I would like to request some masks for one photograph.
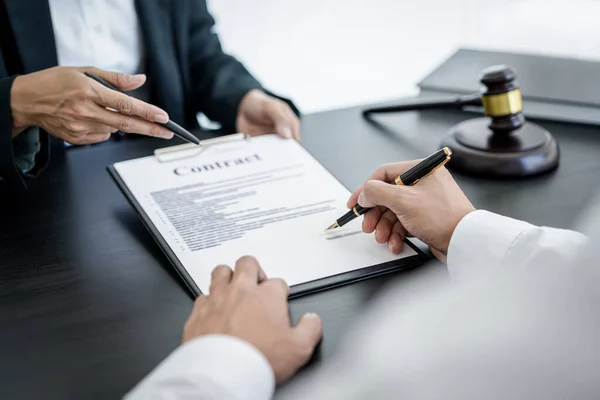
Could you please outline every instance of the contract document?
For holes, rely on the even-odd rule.
[[[210,146],[203,150],[184,150],[181,157],[166,162],[152,156],[116,163],[109,169],[115,180],[188,285],[196,294],[208,293],[213,268],[220,264],[234,265],[239,256],[251,255],[257,258],[268,277],[283,278],[292,288],[292,294],[322,289],[395,269],[415,266],[423,261],[423,254],[414,246],[406,244],[401,255],[392,254],[386,245],[377,244],[373,235],[364,234],[361,229],[362,218],[334,231],[324,232],[327,227],[347,211],[346,204],[350,192],[296,141],[272,135],[267,135],[240,141]]]

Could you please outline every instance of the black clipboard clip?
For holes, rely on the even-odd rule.
[[[205,151],[216,146],[220,146],[225,144],[249,142],[250,140],[250,136],[243,133],[237,133],[220,137],[202,140],[199,145],[189,143],[157,149],[153,152],[156,158],[160,163],[166,163],[174,161],[178,161],[183,159],[196,157]]]

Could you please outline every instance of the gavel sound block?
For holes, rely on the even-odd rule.
[[[415,103],[365,110],[363,114],[367,117],[374,113],[385,113],[401,111],[445,108],[450,109],[461,109],[466,106],[482,106],[486,116],[465,121],[453,127],[440,146],[448,146],[454,153],[448,167],[468,174],[495,177],[522,177],[535,175],[555,169],[559,161],[559,151],[557,143],[550,133],[540,126],[530,122],[526,122],[522,112],[523,107],[521,93],[515,81],[515,73],[507,66],[494,66],[483,71],[480,81],[483,85],[481,93],[452,99],[419,101]]]

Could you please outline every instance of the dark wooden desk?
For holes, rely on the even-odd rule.
[[[72,150],[53,158],[51,168],[27,193],[1,199],[0,217],[0,398],[91,399],[118,398],[133,386],[180,343],[182,327],[192,306],[192,299],[132,209],[112,181],[105,168],[109,163],[150,154],[154,147],[167,145],[164,141],[141,139]],[[359,109],[354,108],[311,115],[305,118],[303,130],[304,145],[348,187],[355,188],[381,163],[425,156],[434,151],[450,126],[471,115],[455,112],[406,113],[402,115],[381,117],[382,127],[374,127],[360,117]],[[562,164],[557,172],[530,180],[493,182],[461,176],[457,179],[476,206],[540,224],[568,228],[596,190],[600,181],[600,133],[597,128],[550,123],[544,125],[555,134],[561,146]],[[348,326],[376,291],[391,278],[387,276],[290,301],[294,322],[303,312],[316,311],[324,320],[324,339],[316,359],[326,358],[333,353]],[[343,152],[332,151],[341,143],[346,143]],[[405,273],[400,273],[393,278],[402,279]]]

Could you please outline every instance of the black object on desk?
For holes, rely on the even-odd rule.
[[[14,400],[40,398],[47,400],[68,398],[92,400],[120,398],[181,343],[182,328],[192,308],[192,299],[182,282],[106,171],[106,166],[112,163],[151,154],[154,149],[164,146],[164,140],[142,137],[135,141],[109,142],[90,147],[74,148],[55,158],[39,180],[30,181],[28,193],[1,196],[0,201],[0,340],[2,344],[0,368],[0,398]],[[378,128],[362,118],[360,107],[308,115],[303,118],[303,145],[348,188],[357,188],[380,164],[418,158],[435,151],[450,127],[465,119],[465,112],[431,111],[414,114],[381,115]],[[555,173],[536,177],[526,181],[490,181],[458,174],[455,178],[476,207],[547,226],[570,228],[581,211],[600,186],[600,138],[596,127],[547,122],[542,125],[552,132],[561,145],[562,165]],[[306,312],[316,312],[323,318],[324,336],[313,366],[333,355],[353,324],[381,288],[394,279],[404,280],[419,273],[419,267],[290,300],[290,312],[293,324]],[[344,142],[345,152],[330,151]],[[443,276],[445,270],[437,265],[432,267]],[[361,154],[357,158],[346,154]]]
[[[164,127],[169,130],[182,139],[194,144],[201,144],[198,138],[188,131],[174,122],[170,120],[165,123],[153,122]],[[84,72],[85,75],[90,78],[108,88],[112,90],[116,91],[120,93],[124,93],[124,92],[115,87],[115,86],[99,77],[87,72]]]
[[[448,136],[441,142],[441,146],[448,146],[453,150],[454,156],[448,167],[466,173],[490,177],[526,177],[554,170],[559,164],[559,150],[557,142],[548,131],[536,124],[526,122],[524,117],[548,120],[600,125],[600,92],[596,89],[600,81],[600,63],[589,61],[534,55],[460,49],[420,83],[421,93],[418,99],[404,102],[398,105],[376,107],[365,110],[365,116],[371,118],[375,114],[412,110],[437,109],[462,109],[485,113],[492,120],[488,128],[484,118],[472,119],[461,123],[450,129]],[[480,96],[472,93],[479,89],[475,78],[483,70],[481,81],[485,88]],[[523,93],[514,85],[515,72],[519,74],[519,82]],[[490,65],[500,65],[490,69]]]
[[[558,145],[550,133],[539,125],[525,121],[523,114],[522,96],[513,70],[505,65],[487,67],[481,74],[480,81],[483,85],[480,93],[443,99],[429,99],[420,97],[411,101],[391,106],[368,108],[362,112],[367,119],[377,114],[417,110],[446,109],[461,109],[471,106],[481,106],[487,118],[470,119],[451,128],[447,137],[442,141],[442,145],[451,148],[455,155],[448,167],[475,175],[494,177],[527,177],[554,170],[558,166],[559,160]]]
[[[451,94],[461,95],[470,94],[478,90],[478,82],[472,79],[490,65],[509,65],[517,72],[523,96],[523,112],[526,118],[542,120],[600,125],[600,62],[549,56],[469,49],[460,49],[445,61],[419,83],[422,95],[429,97]]]

